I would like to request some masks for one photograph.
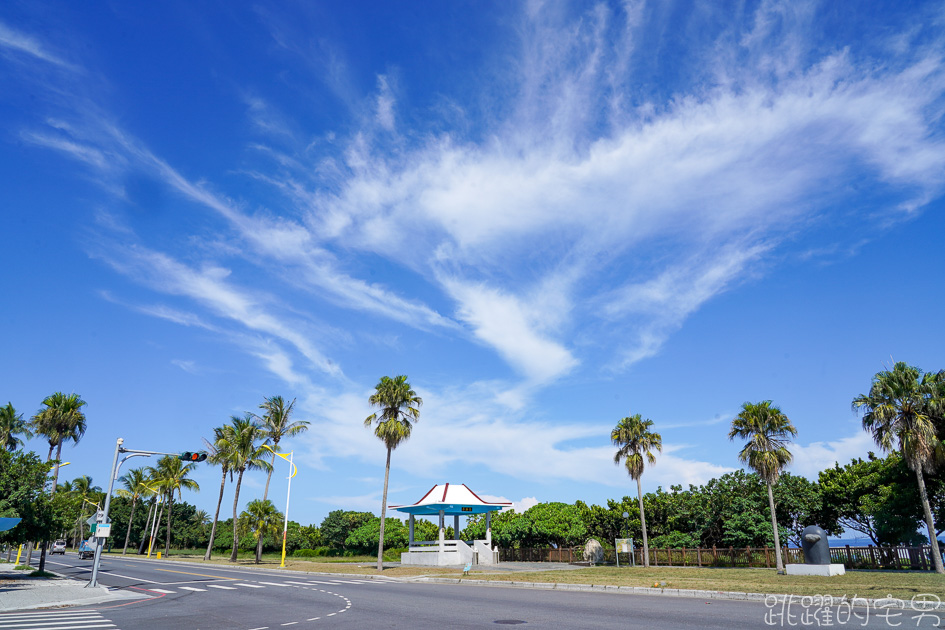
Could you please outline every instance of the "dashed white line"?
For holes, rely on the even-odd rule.
[[[176,592],[174,591],[168,590],[155,588],[151,588],[147,590],[164,594],[173,594]]]
[[[224,590],[239,590],[234,587],[221,585],[217,585],[209,584],[208,587],[211,588],[219,589]]]
[[[185,587],[179,587],[183,590],[187,590],[197,592],[206,592],[206,589],[197,588],[193,587],[189,587],[183,586]]]
[[[285,626],[294,625],[298,623],[299,622],[287,622],[289,623],[284,623],[280,625]]]
[[[239,586],[253,588],[266,588],[263,586],[254,584],[242,583],[237,583],[236,586]]]
[[[321,617],[317,617],[313,618],[307,619],[307,621],[313,621],[321,619],[319,618]]]
[[[279,583],[263,582],[261,580],[260,584],[268,585],[270,586],[287,587],[287,585],[283,583]]]

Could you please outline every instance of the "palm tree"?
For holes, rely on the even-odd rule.
[[[276,452],[280,450],[279,443],[283,437],[291,437],[307,431],[309,423],[305,421],[290,421],[296,400],[294,398],[288,405],[281,396],[274,396],[267,399],[258,407],[266,412],[261,416],[256,416],[260,423],[264,432],[266,443],[270,445],[273,450],[271,457],[271,463],[264,491],[263,500],[267,500],[271,476],[275,466]],[[256,555],[261,556],[263,537],[258,537]]]
[[[0,407],[0,448],[4,448],[11,452],[19,449],[25,444],[24,440],[17,437],[21,435],[27,440],[33,437],[29,423],[24,421],[22,414],[17,414],[15,409],[9,401],[6,406]]]
[[[932,471],[935,463],[936,449],[943,447],[935,433],[934,416],[941,416],[945,408],[945,396],[939,374],[930,373],[923,375],[921,370],[898,361],[891,371],[883,371],[874,375],[869,393],[857,396],[852,403],[854,411],[865,410],[862,421],[864,429],[871,433],[876,443],[886,452],[898,449],[909,467],[915,472],[932,550],[932,558],[936,573],[945,573],[938,544],[934,522],[930,507],[923,473]]]
[[[255,563],[259,564],[261,560],[261,541],[267,536],[277,536],[280,531],[283,519],[283,514],[279,512],[272,502],[268,500],[255,500],[248,503],[246,509],[240,516],[240,524],[243,531],[250,531],[258,541],[255,557]]]
[[[614,463],[619,464],[623,460],[628,473],[637,483],[638,497],[643,539],[643,557],[644,567],[649,567],[648,541],[643,500],[641,479],[646,463],[653,465],[656,460],[653,451],[662,452],[662,443],[661,434],[649,431],[653,425],[653,421],[648,419],[644,420],[640,414],[635,414],[621,419],[611,433],[612,443],[619,448],[614,457]]]
[[[779,532],[776,518],[773,488],[785,466],[794,459],[787,447],[790,442],[790,437],[796,436],[797,430],[780,408],[772,405],[772,401],[768,400],[757,403],[745,402],[739,414],[733,419],[731,429],[728,436],[731,441],[737,438],[749,440],[738,455],[740,461],[746,464],[760,476],[767,484],[770,514],[773,531],[777,573],[784,574],[784,567],[781,552]]]
[[[132,503],[122,555],[125,555],[128,547],[130,537],[130,533],[137,502],[139,498],[147,498],[155,493],[151,486],[151,480],[144,466],[130,470],[117,480],[125,487],[116,490],[116,494],[120,496],[131,497]]]
[[[52,488],[58,483],[59,464],[63,442],[71,440],[75,445],[82,438],[86,430],[86,417],[81,410],[87,403],[74,393],[68,395],[61,392],[57,392],[44,399],[43,403],[44,407],[31,419],[35,432],[45,436],[50,446],[47,461],[51,459],[54,447],[56,451],[56,462]]]
[[[251,413],[247,413],[242,417],[232,415],[230,424],[223,427],[222,435],[223,443],[219,447],[228,453],[228,469],[237,473],[237,480],[233,508],[233,543],[230,560],[234,563],[237,559],[239,538],[238,533],[238,501],[243,475],[246,470],[270,470],[270,464],[264,459],[268,452],[259,444],[264,438],[264,432]]]
[[[383,375],[375,388],[375,392],[369,398],[369,403],[374,407],[380,408],[380,414],[374,413],[367,417],[364,423],[365,427],[374,426],[374,435],[384,442],[387,452],[381,511],[377,567],[378,571],[383,571],[383,549],[388,485],[391,453],[400,443],[410,438],[413,423],[419,421],[419,408],[422,404],[422,400],[411,387],[404,374],[392,378]]]
[[[199,491],[199,484],[194,480],[187,477],[197,466],[193,463],[184,463],[177,457],[168,455],[161,458],[158,462],[156,467],[149,469],[149,473],[154,482],[155,487],[159,488],[165,496],[167,503],[167,525],[165,549],[165,555],[169,554],[171,535],[173,504],[175,490],[180,500],[183,489]]]
[[[229,472],[232,482],[232,470],[229,465],[232,454],[230,450],[230,444],[226,438],[226,427],[215,427],[214,432],[214,441],[203,440],[209,453],[207,460],[211,465],[220,465],[222,470],[221,486],[215,513],[212,522],[208,545],[204,559],[210,561],[218,521],[224,493],[227,475]]]

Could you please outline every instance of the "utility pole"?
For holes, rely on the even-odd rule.
[[[99,527],[104,524],[108,523],[108,515],[113,487],[118,466],[118,459],[119,455],[122,450],[123,438],[118,438],[109,479],[109,483],[103,511],[97,513],[96,540],[96,545],[91,578],[87,587],[97,587],[97,577],[101,559],[101,555],[105,540],[105,537],[99,535]]]

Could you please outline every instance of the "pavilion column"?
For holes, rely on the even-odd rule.
[[[439,510],[439,522],[438,543],[439,547],[438,551],[442,554],[445,550],[445,515],[444,510]]]
[[[409,545],[412,546],[415,540],[414,536],[415,526],[415,518],[414,514],[409,514]]]
[[[459,532],[459,515],[457,514],[458,515],[454,515],[454,540],[458,540],[460,539]]]
[[[486,545],[491,548],[492,537],[491,526],[491,510],[486,513]]]

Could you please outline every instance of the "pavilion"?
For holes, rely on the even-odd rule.
[[[436,485],[415,504],[389,507],[395,510],[409,514],[409,550],[401,554],[401,564],[444,566],[442,565],[493,564],[498,562],[497,551],[492,547],[491,524],[491,513],[509,507],[512,503],[490,503],[483,500],[464,484],[446,484]],[[459,541],[459,516],[485,513],[486,521],[486,540]],[[438,516],[439,532],[437,541],[416,541],[413,536],[416,515],[425,516]],[[445,518],[448,514],[453,516],[454,540],[445,540]]]

